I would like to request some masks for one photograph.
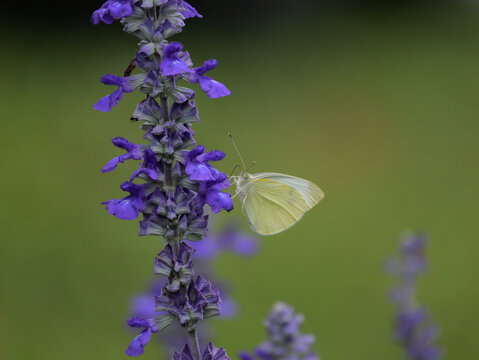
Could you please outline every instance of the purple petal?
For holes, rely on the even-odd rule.
[[[215,180],[215,178],[212,174],[210,170],[210,166],[206,164],[198,163],[188,163],[185,169],[186,173],[189,175],[192,180],[201,181],[211,181]]]
[[[131,309],[132,313],[136,316],[143,317],[154,317],[159,314],[155,311],[155,303],[154,296],[151,294],[147,295],[140,295],[133,298],[131,304]]]
[[[204,163],[210,161],[219,161],[225,158],[225,153],[221,151],[217,150],[215,151],[211,151],[198,156],[197,160]]]
[[[243,351],[238,354],[241,360],[255,360],[253,356],[252,356],[248,353],[244,351]]]
[[[112,171],[117,168],[117,166],[120,161],[120,157],[115,157],[106,164],[101,170],[104,173]]]
[[[117,1],[111,1],[110,4],[109,8],[112,15],[114,17],[118,19],[129,16],[132,14],[133,10],[131,6],[131,0],[121,0]]]
[[[93,107],[96,110],[104,112],[109,112],[113,107],[117,105],[119,101],[123,98],[123,94],[124,94],[121,88],[120,88],[111,94],[104,97],[96,103]]]
[[[194,17],[202,18],[203,16],[197,12],[197,10],[192,6],[185,1],[183,1],[183,6],[185,9],[182,14],[185,18],[186,19]]]
[[[144,347],[149,341],[151,337],[151,328],[147,328],[144,330],[136,337],[133,340],[129,345],[129,347],[125,350],[126,355],[133,357],[141,355],[144,351]]]
[[[213,59],[212,59],[205,61],[203,65],[202,66],[195,69],[195,72],[199,75],[203,75],[207,72],[212,70],[216,68],[218,64],[217,60]]]
[[[101,203],[106,204],[106,208],[109,213],[114,216],[120,219],[125,220],[132,220],[136,219],[139,215],[139,211],[137,207],[133,204],[131,199],[127,198],[121,200],[115,199],[111,200]]]
[[[219,191],[209,191],[206,198],[207,202],[210,206],[211,207],[213,212],[216,213],[220,212],[223,209],[229,212],[233,209],[233,202],[231,198],[231,194]]]
[[[237,234],[237,236],[235,240],[231,246],[231,250],[241,255],[246,256],[250,256],[255,254],[258,250],[258,246],[257,241],[253,238],[249,236],[245,235]]]
[[[130,178],[131,181],[135,178],[141,174],[145,174],[151,178],[153,180],[158,180],[158,175],[157,171],[151,169],[145,168],[140,168],[133,172],[133,173]]]
[[[199,83],[202,90],[211,98],[220,98],[222,97],[231,95],[231,91],[223,84],[204,75],[203,75],[199,77]]]
[[[180,74],[184,72],[189,72],[190,69],[187,63],[178,57],[178,56],[183,48],[183,45],[177,42],[172,42],[165,47],[164,52],[164,56],[163,60],[160,65],[160,69],[163,76],[170,76]]]
[[[238,312],[238,308],[236,302],[230,297],[224,294],[224,292],[221,292],[220,294],[222,302],[221,307],[221,317],[228,318],[234,317],[237,313]]]

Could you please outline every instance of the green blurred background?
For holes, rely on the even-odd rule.
[[[240,316],[233,320],[210,320],[216,331],[215,345],[224,346],[233,359],[240,349],[251,349],[265,338],[261,322],[273,302],[282,299],[306,315],[305,330],[317,336],[316,348],[322,359],[337,360],[403,359],[401,351],[391,340],[390,327],[394,310],[386,295],[393,282],[383,272],[384,259],[396,253],[398,236],[406,229],[421,229],[430,234],[430,269],[420,282],[419,297],[442,327],[441,344],[446,350],[446,359],[472,359],[478,357],[479,323],[478,219],[479,9],[473,2],[349,2],[248,2],[240,3],[191,1],[206,17],[190,21],[185,32],[176,39],[184,43],[197,63],[214,56],[221,64],[212,76],[226,84],[233,91],[232,97],[212,101],[199,92],[197,102],[202,122],[195,127],[198,140],[210,149],[221,148],[228,156],[218,167],[227,173],[239,161],[225,134],[232,132],[247,162],[257,160],[255,171],[283,172],[312,180],[325,190],[327,197],[296,226],[280,235],[264,238],[259,256],[246,260],[228,256],[216,264],[218,276],[234,284],[233,294],[241,306]],[[99,168],[119,153],[109,142],[114,135],[140,141],[142,132],[128,120],[139,96],[130,94],[108,115],[93,111],[92,104],[112,90],[98,82],[102,73],[121,73],[136,50],[136,40],[121,32],[120,25],[94,27],[88,22],[89,14],[101,4],[92,1],[81,4],[15,5],[5,12],[0,34],[2,44],[0,94],[2,114],[2,239],[0,243],[0,358],[9,360],[120,359],[133,334],[124,328],[129,296],[143,290],[151,276],[153,255],[164,245],[158,238],[137,238],[137,221],[120,221],[108,215],[99,202],[122,195],[119,186],[132,170],[134,164],[123,165],[114,173],[102,175]],[[158,351],[150,344],[143,359],[158,359]],[[239,203],[231,214],[221,216],[220,222],[231,216],[242,219]]]

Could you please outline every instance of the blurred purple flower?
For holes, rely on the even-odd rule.
[[[283,303],[276,303],[268,315],[264,323],[268,336],[268,340],[256,348],[255,353],[256,357],[262,360],[320,360],[315,352],[310,350],[315,341],[314,336],[309,334],[304,335],[300,332],[304,319],[303,315],[297,314],[291,306]],[[243,360],[255,360],[255,356],[245,352],[240,352],[239,357]]]
[[[387,271],[391,274],[398,277],[399,285],[391,291],[391,299],[397,306],[397,314],[395,318],[395,327],[394,332],[395,338],[404,348],[407,357],[412,360],[437,360],[441,357],[442,353],[436,344],[438,329],[436,326],[432,325],[428,314],[426,310],[418,305],[416,301],[416,288],[417,278],[425,269],[427,264],[425,259],[426,237],[420,234],[410,234],[402,238],[400,248],[400,257],[390,260],[387,264]]]

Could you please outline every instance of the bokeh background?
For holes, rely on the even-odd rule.
[[[203,122],[195,127],[198,140],[211,149],[223,149],[228,155],[219,167],[227,173],[239,161],[225,134],[232,131],[246,160],[258,162],[254,170],[282,172],[310,179],[326,190],[326,199],[293,228],[277,236],[262,239],[262,250],[256,257],[246,260],[228,256],[216,264],[218,275],[234,284],[233,294],[241,306],[240,316],[233,320],[210,320],[216,331],[215,343],[226,348],[233,360],[240,349],[251,349],[265,338],[261,321],[274,301],[284,300],[306,315],[305,330],[317,336],[316,348],[323,360],[403,359],[401,351],[391,340],[390,328],[394,309],[387,299],[387,292],[393,283],[382,271],[385,258],[396,253],[398,236],[406,229],[421,229],[430,234],[430,269],[420,282],[419,297],[442,327],[441,343],[448,359],[472,359],[478,357],[479,325],[479,224],[479,158],[479,6],[472,1],[240,1],[191,1],[205,17],[191,22],[177,40],[183,42],[197,63],[214,56],[221,63],[213,76],[232,89],[232,97],[212,101],[199,92],[197,102]],[[104,176],[98,170],[118,152],[109,141],[114,135],[140,141],[141,131],[128,120],[139,96],[129,95],[108,115],[93,111],[92,104],[112,90],[98,82],[102,73],[122,73],[136,49],[136,39],[123,33],[119,24],[95,27],[89,23],[90,13],[101,5],[101,1],[54,2],[12,2],[2,5],[0,68],[1,146],[0,335],[0,358],[9,360],[120,359],[133,334],[124,329],[129,297],[145,288],[152,270],[152,259],[162,244],[158,238],[137,238],[137,221],[123,222],[109,216],[99,202],[120,196],[119,186],[132,170],[131,164]],[[235,210],[217,221],[237,216],[247,228],[238,203]],[[149,345],[143,359],[159,359],[158,350]]]

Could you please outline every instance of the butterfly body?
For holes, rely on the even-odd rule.
[[[272,235],[284,231],[298,222],[304,214],[324,198],[324,193],[318,186],[306,180],[292,176],[276,173],[265,172],[265,173],[250,174],[244,169],[239,176],[232,177],[237,187],[237,193],[242,203],[243,207],[243,211],[253,231],[261,235]]]

